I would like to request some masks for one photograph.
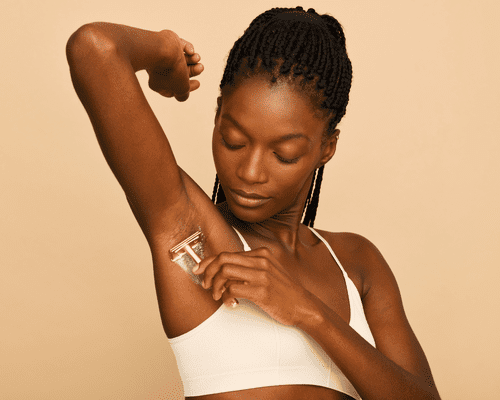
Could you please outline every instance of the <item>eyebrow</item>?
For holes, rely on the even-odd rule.
[[[302,133],[288,133],[290,134],[286,134],[275,140],[272,142],[277,143],[284,142],[289,140],[296,139],[304,138],[308,141],[310,142],[311,141],[309,137]],[[222,115],[222,118],[228,120],[234,125],[241,131],[248,136],[247,132],[245,130],[231,115],[226,113]]]

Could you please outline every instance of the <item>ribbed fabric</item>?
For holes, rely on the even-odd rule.
[[[299,384],[327,387],[347,394],[356,399],[361,399],[353,386],[318,344],[307,334],[298,328],[284,325],[276,321],[251,301],[244,299],[238,299],[240,304],[235,308],[227,307],[223,305],[213,314],[194,329],[169,341],[176,358],[181,378],[183,382],[185,396],[197,396],[269,386]],[[350,308],[350,326],[375,347],[374,340],[365,317],[360,296],[354,284],[345,271],[328,243],[313,228],[309,228],[326,245],[343,273],[346,282]],[[251,250],[242,235],[235,229],[243,243],[245,251]]]

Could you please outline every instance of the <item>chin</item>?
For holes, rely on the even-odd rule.
[[[273,214],[271,215],[262,208],[264,207],[257,207],[249,208],[240,206],[229,201],[227,201],[227,205],[231,213],[238,219],[245,222],[250,223],[259,223],[271,218]]]

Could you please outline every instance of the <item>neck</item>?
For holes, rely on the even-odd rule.
[[[269,240],[278,242],[288,251],[295,253],[300,242],[299,234],[302,224],[302,206],[285,210],[270,218],[264,221],[256,223],[248,223],[247,226],[259,235]]]
[[[265,240],[277,243],[285,250],[293,254],[297,253],[299,247],[304,244],[303,239],[300,233],[304,226],[301,221],[304,207],[310,185],[312,181],[312,175],[307,185],[304,185],[304,189],[297,197],[297,201],[288,208],[268,219],[257,223],[252,223],[240,220],[232,214],[231,210],[225,202],[219,205],[219,209],[223,214],[228,222],[237,228],[261,238]]]

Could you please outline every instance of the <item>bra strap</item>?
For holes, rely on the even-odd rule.
[[[311,227],[308,228],[325,244],[328,249],[335,260],[337,264],[341,270],[347,283],[347,280],[348,276],[342,265],[333,250],[330,245],[316,230]]]
[[[240,232],[233,226],[234,231],[236,232],[240,239],[243,245],[244,249],[244,251],[250,251],[251,249],[246,241]]]

